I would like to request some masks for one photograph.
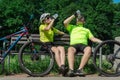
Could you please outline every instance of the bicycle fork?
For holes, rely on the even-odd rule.
[[[35,48],[34,43],[31,44],[31,48],[33,55],[32,53],[31,59],[32,61],[39,60],[39,55],[37,54],[37,50]]]

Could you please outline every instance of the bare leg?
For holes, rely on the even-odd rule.
[[[68,50],[68,59],[69,69],[74,70],[74,58],[76,50],[75,48],[71,47],[69,47]]]
[[[58,47],[53,47],[50,49],[54,52],[55,56],[55,59],[59,67],[61,66],[60,56],[59,51],[57,48]]]
[[[60,53],[60,61],[61,65],[65,65],[65,51],[64,47],[60,46],[57,47]]]
[[[90,57],[92,51],[91,46],[90,48],[89,46],[84,49],[84,54],[81,60],[81,62],[79,66],[79,69],[83,69],[87,62]]]

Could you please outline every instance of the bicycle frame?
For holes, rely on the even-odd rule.
[[[120,59],[120,56],[118,56],[119,51],[120,53],[120,48],[118,49],[117,50],[113,55],[116,59]]]
[[[0,38],[0,41],[3,41],[3,43],[7,41],[7,39],[11,38],[11,37],[19,34],[19,35],[15,41],[16,42],[14,42],[7,47],[9,48],[5,51],[4,52],[2,55],[2,60],[0,60],[1,63],[8,54],[9,54],[10,50],[12,50],[12,49],[18,42],[22,37],[22,36],[27,35],[28,35],[28,31],[27,27],[23,27],[21,30],[10,35]],[[28,39],[28,38],[27,37],[27,39]]]

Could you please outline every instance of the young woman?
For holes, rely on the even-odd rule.
[[[53,26],[55,20],[58,16],[56,13],[55,15],[51,17],[50,14],[51,13],[43,13],[40,18],[41,25],[39,26],[40,40],[40,41],[45,43],[46,45],[50,46],[52,51],[53,51],[55,55],[55,59],[59,68],[59,69],[62,73],[64,76],[66,66],[65,68],[65,50],[63,46],[54,46],[53,42],[54,40],[54,35],[57,34],[63,35],[65,33],[63,32],[62,32],[55,28]]]

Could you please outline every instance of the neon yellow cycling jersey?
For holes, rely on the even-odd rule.
[[[88,39],[92,37],[93,37],[93,35],[90,31],[89,29],[84,28],[82,24],[80,25],[81,24],[77,25],[70,25],[70,23],[67,27],[68,32],[69,30],[70,36],[70,45],[78,44],[81,43],[87,45],[88,45]]]
[[[45,42],[53,42],[54,37],[54,33],[58,33],[60,31],[54,28],[51,29],[47,31],[43,29],[48,25],[42,25],[44,24],[40,25],[39,29],[40,37],[40,41]]]

